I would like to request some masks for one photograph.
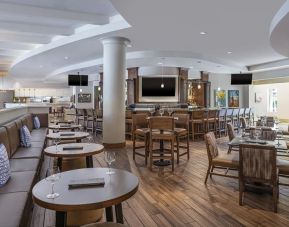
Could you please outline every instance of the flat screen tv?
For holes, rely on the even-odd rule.
[[[163,78],[163,79],[158,77],[152,78],[154,77],[143,77],[142,80],[142,96],[148,97],[159,96],[163,97],[164,96],[175,96],[176,82],[176,78]],[[161,86],[162,82],[164,84],[163,89]]]
[[[252,74],[250,73],[245,73],[243,74],[231,74],[231,85],[239,85],[252,84]]]
[[[88,75],[68,75],[68,85],[71,86],[88,86]]]

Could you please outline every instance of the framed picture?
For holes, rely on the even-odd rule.
[[[78,96],[78,103],[91,103],[91,93],[79,93]]]
[[[228,90],[228,107],[239,107],[239,90]]]
[[[226,107],[226,91],[224,90],[214,90],[215,106],[216,107]]]

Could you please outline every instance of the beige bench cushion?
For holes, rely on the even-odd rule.
[[[239,153],[235,152],[234,152],[230,154],[225,154],[222,152],[220,152],[218,156],[212,160],[212,164],[214,165],[227,167],[238,168],[239,166]]]

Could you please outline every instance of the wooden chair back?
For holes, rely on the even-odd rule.
[[[250,115],[250,108],[246,108],[245,111],[245,115],[248,116]]]
[[[218,149],[216,141],[215,134],[212,132],[210,132],[206,134],[205,133],[205,137],[204,135],[206,145],[208,158],[210,163],[211,163],[214,158],[218,156]]]
[[[208,110],[207,118],[210,119],[216,118],[217,116],[217,114],[218,110]]]
[[[227,130],[228,128],[227,132],[228,130],[229,141],[232,141],[235,137],[234,128],[232,124],[231,123],[227,123]]]
[[[103,114],[102,109],[98,109],[97,108],[96,113],[97,118],[102,118],[103,116]]]
[[[269,140],[274,141],[276,138],[276,131],[275,131],[270,128],[261,128],[261,138],[264,140]]]
[[[274,127],[274,118],[272,117],[266,117],[266,126],[269,127]]]
[[[246,121],[244,117],[241,117],[240,119],[241,127],[242,129],[246,129],[247,128]]]
[[[186,109],[174,109],[173,113],[178,114],[188,114],[188,110]]]
[[[190,118],[189,114],[175,114],[174,112],[173,117],[178,118],[176,119],[175,120],[175,127],[179,128],[183,128],[188,130],[189,132],[189,122]]]
[[[223,118],[227,115],[226,114],[227,109],[220,109],[219,112],[219,118]]]
[[[144,113],[140,113],[136,114],[132,114],[132,127],[134,132],[137,129],[144,128],[148,128],[148,121],[147,119],[148,115]]]
[[[239,158],[240,166],[239,175],[240,181],[248,181],[246,180],[257,182],[275,182],[277,177],[276,164],[276,148],[273,146],[267,146],[252,144],[240,144]]]
[[[226,117],[231,117],[233,113],[233,109],[227,109],[226,113]]]
[[[132,111],[130,110],[126,110],[125,114],[125,118],[128,119],[132,119]]]
[[[237,117],[239,113],[239,109],[238,108],[234,108],[236,109],[233,109],[232,117],[233,115],[233,117]]]
[[[150,129],[151,131],[155,130],[172,131],[174,130],[174,117],[161,117],[155,116],[157,117],[150,117],[149,119],[149,123]]]
[[[245,109],[244,108],[240,108],[239,113],[239,117],[244,117],[245,113]]]
[[[198,120],[206,118],[205,117],[205,111],[203,110],[196,110],[192,111],[192,120]]]
[[[86,110],[87,114],[88,117],[93,117],[94,116],[94,112],[93,109],[87,109],[87,112]]]

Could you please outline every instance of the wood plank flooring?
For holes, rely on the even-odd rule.
[[[131,227],[158,227],[174,226],[178,227],[187,226],[289,226],[289,187],[280,186],[280,194],[277,214],[272,212],[272,198],[270,194],[245,193],[244,206],[239,206],[238,201],[238,180],[216,176],[208,179],[207,186],[204,182],[208,162],[205,145],[203,141],[190,143],[190,160],[186,160],[186,155],[181,158],[180,164],[176,164],[174,173],[172,175],[170,167],[164,168],[159,168],[155,167],[152,173],[144,164],[144,159],[138,156],[135,163],[132,159],[132,142],[128,140],[126,149],[117,149],[117,161],[113,164],[115,168],[127,169],[139,177],[140,182],[139,191],[131,198],[123,203],[123,208],[125,223]],[[55,219],[54,212],[35,206],[33,211],[31,227],[49,227],[54,226]],[[103,154],[94,155],[94,167],[100,167],[106,166],[104,159]],[[223,138],[219,140],[220,146],[226,149],[227,138]],[[44,170],[49,164],[50,160],[47,157],[44,164]],[[101,141],[99,136],[94,139]]]

